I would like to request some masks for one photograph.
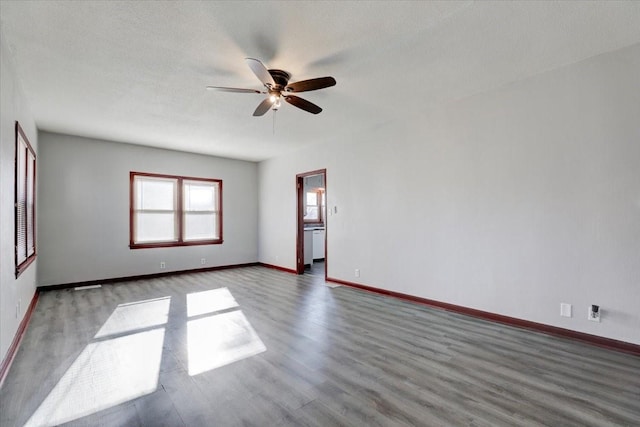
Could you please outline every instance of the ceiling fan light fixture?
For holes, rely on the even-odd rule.
[[[271,95],[270,98],[271,101],[273,106],[272,108],[275,110],[279,109],[281,105],[281,97],[278,95]]]

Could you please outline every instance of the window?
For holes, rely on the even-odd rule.
[[[130,172],[130,248],[141,248],[214,244],[222,244],[222,180]]]
[[[35,218],[35,190],[36,168],[36,156],[32,147],[18,122],[16,122],[16,146],[15,169],[15,252],[16,278],[36,259]]]
[[[323,223],[324,190],[318,189],[319,190],[307,191],[306,194],[305,201],[304,222],[309,223]]]

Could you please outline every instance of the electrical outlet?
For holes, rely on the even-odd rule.
[[[560,305],[560,315],[563,317],[572,317],[572,304],[562,303]]]
[[[355,269],[355,277],[360,277],[360,271],[359,269]]]
[[[201,258],[200,263],[201,261],[201,265],[204,265],[206,263],[206,259],[205,258]]]
[[[601,314],[601,310],[599,306],[597,305],[590,305],[588,308],[588,320],[596,322],[600,322]]]
[[[165,269],[166,267],[166,263],[163,261],[161,261],[160,264],[160,269]]]

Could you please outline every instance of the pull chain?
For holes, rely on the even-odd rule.
[[[273,112],[273,135],[275,135],[276,116],[276,114],[278,110],[276,109],[274,109]]]

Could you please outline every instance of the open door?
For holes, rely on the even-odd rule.
[[[296,192],[297,196],[296,211],[297,224],[296,247],[296,270],[297,274],[304,274],[306,265],[310,264],[305,259],[313,264],[313,253],[310,254],[305,252],[305,228],[309,234],[309,229],[313,228],[317,229],[322,228],[325,232],[321,235],[324,240],[322,245],[324,249],[324,275],[326,280],[327,264],[327,259],[326,240],[327,232],[326,209],[326,169],[322,169],[303,173],[296,175]],[[312,250],[313,246],[307,242],[307,251]],[[314,198],[313,193],[316,193],[316,203],[312,202]]]

